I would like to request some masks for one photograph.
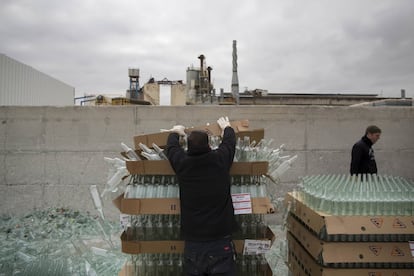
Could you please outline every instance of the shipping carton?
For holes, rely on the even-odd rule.
[[[113,200],[113,203],[121,213],[134,215],[141,214],[180,214],[180,203],[179,198],[153,198],[131,199],[125,199],[123,193]],[[260,197],[256,198],[251,198],[252,208],[252,214],[265,214],[274,213],[274,208],[269,198],[265,197]]]
[[[129,238],[129,234],[124,231],[121,235],[121,248],[123,253],[131,254],[152,253],[184,253],[184,240],[168,240],[146,241],[142,241],[134,239]],[[272,246],[275,239],[275,235],[269,227],[266,227],[265,238],[260,240],[270,240]],[[243,253],[244,244],[245,240],[234,240],[235,247],[237,253]]]
[[[126,161],[126,167],[130,174],[139,175],[176,175],[170,164],[169,160],[142,160],[140,161]],[[267,174],[268,170],[268,162],[264,161],[259,161],[257,162],[234,162],[230,170],[230,175],[263,175]]]
[[[414,276],[414,272],[413,269],[385,268],[330,268],[324,267],[316,263],[312,256],[302,247],[290,233],[287,234],[288,242],[288,267],[293,276],[351,276]]]
[[[264,130],[262,127],[261,129],[257,129],[242,131],[236,133],[236,138],[240,138],[242,141],[244,138],[245,137],[249,137],[250,142],[256,141],[256,143],[260,142],[263,138],[264,140]]]
[[[134,136],[134,141],[135,149],[139,150],[139,143],[142,143],[150,147],[154,143],[160,147],[166,146],[167,139],[170,133],[168,132],[160,132],[158,133],[154,133]],[[221,130],[218,124],[214,122],[214,124],[203,126],[188,128],[184,129],[187,134],[194,130],[201,130],[206,131],[212,135],[216,136],[221,135]],[[231,122],[232,127],[234,128],[235,132],[242,131],[248,131],[248,120],[244,120],[242,121],[235,121]]]
[[[128,262],[126,262],[123,266],[121,270],[118,275],[119,276],[136,276],[137,271],[134,270],[136,269],[132,263]],[[272,276],[273,274],[269,264],[265,264],[267,265],[262,269],[264,270],[259,271],[257,275],[266,276]],[[166,274],[162,276],[177,276],[174,274],[175,275],[170,274]],[[243,271],[239,271],[240,275],[242,272]]]
[[[290,233],[317,262],[323,265],[325,264],[344,263],[383,263],[406,264],[405,267],[414,266],[414,260],[411,251],[409,242],[330,242],[325,242],[319,239],[295,218],[290,215],[287,220],[287,225]]]
[[[180,214],[180,202],[178,198],[153,198],[129,199],[125,198],[123,193],[113,200],[113,203],[121,213],[126,214],[134,215],[143,214]]]
[[[134,145],[136,150],[140,150],[139,144],[141,143],[151,148],[153,143],[160,147],[165,147],[166,145],[167,139],[170,133],[168,132],[158,132],[160,133],[155,133],[142,135],[134,136]]]
[[[240,137],[242,140],[245,136],[249,136],[251,141],[255,140],[257,142],[264,138],[264,128],[256,129],[249,129],[249,124],[248,120],[242,120],[240,121],[232,121],[231,125],[235,131],[236,137]],[[154,133],[134,136],[134,146],[136,150],[140,150],[139,143],[142,143],[151,148],[153,143],[162,148],[166,146],[167,139],[170,133],[168,132],[160,132],[158,133]],[[202,130],[207,132],[211,135],[216,136],[220,136],[222,132],[220,128],[217,123],[208,125],[196,127],[188,128],[184,131],[188,134],[194,130]]]
[[[414,216],[339,216],[326,214],[316,211],[305,205],[298,194],[288,193],[285,198],[285,202],[291,202],[291,210],[292,215],[299,219],[319,237],[323,237],[329,235],[381,235],[387,235],[392,234],[409,236],[414,234]]]
[[[186,129],[186,133],[189,133],[194,130],[200,130],[208,132],[211,135],[217,136],[221,135],[222,131],[218,123],[215,122],[210,124],[202,126],[192,127]],[[230,121],[231,126],[235,131],[237,133],[250,130],[249,129],[249,121],[247,120],[241,120],[237,121]]]

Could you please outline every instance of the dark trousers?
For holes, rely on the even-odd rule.
[[[192,276],[210,276],[214,275],[219,276],[236,276],[236,267],[235,260],[236,254],[234,245],[231,238],[224,238],[224,239],[209,241],[198,242],[194,241],[186,241],[184,251],[184,267],[185,275]]]

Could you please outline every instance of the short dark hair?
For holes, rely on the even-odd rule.
[[[369,134],[381,133],[381,129],[378,127],[374,125],[371,125],[367,127],[366,130],[366,134],[371,133]]]
[[[188,137],[187,142],[188,150],[188,154],[193,155],[204,153],[210,151],[209,140],[208,135],[205,131],[201,131],[195,130],[196,131],[192,131]]]

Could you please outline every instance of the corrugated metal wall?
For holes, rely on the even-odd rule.
[[[74,105],[75,88],[66,84],[31,67],[15,60],[3,54],[0,54],[0,105],[5,106],[19,106],[23,105],[28,106],[61,106]]]

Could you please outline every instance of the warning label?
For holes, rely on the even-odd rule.
[[[391,256],[401,257],[406,255],[404,253],[399,247],[394,247],[391,253]]]
[[[396,218],[393,223],[393,227],[396,228],[407,228],[407,227],[400,219]]]
[[[370,251],[373,252],[374,255],[379,256],[382,249],[382,247],[380,246],[369,246]]]
[[[378,228],[381,228],[383,224],[383,219],[381,218],[372,218],[370,219],[373,224]]]
[[[232,194],[232,198],[234,210],[235,215],[242,214],[251,214],[252,212],[252,210],[251,197],[249,193],[241,193],[239,194]]]

